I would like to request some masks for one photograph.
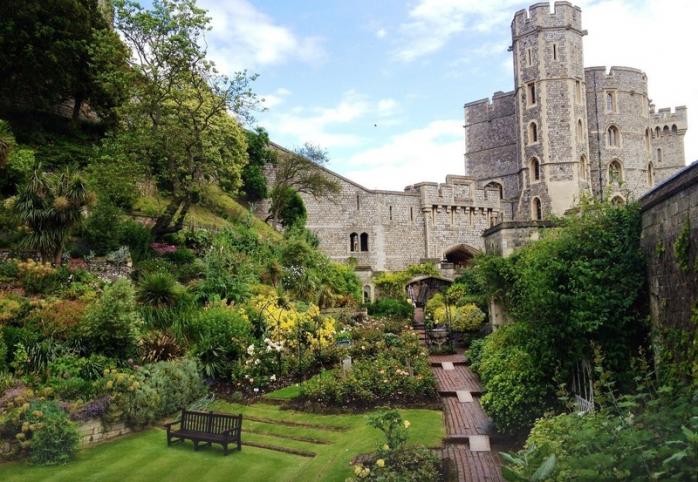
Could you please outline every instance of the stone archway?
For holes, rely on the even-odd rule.
[[[455,269],[461,269],[471,265],[473,258],[481,251],[466,244],[459,244],[449,247],[444,253],[443,258],[448,262],[453,264]]]

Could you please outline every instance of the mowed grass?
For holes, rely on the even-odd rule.
[[[368,425],[368,414],[342,415],[318,415],[284,410],[277,406],[262,404],[248,406],[217,402],[212,410],[244,414],[242,452],[233,451],[226,458],[219,446],[205,447],[195,452],[190,441],[166,447],[165,430],[155,428],[81,451],[75,460],[65,466],[39,467],[23,462],[0,464],[0,481],[9,482],[47,481],[52,482],[102,481],[106,482],[186,481],[342,481],[351,474],[350,462],[358,454],[371,452],[384,442],[382,434]],[[411,422],[409,443],[439,446],[443,435],[442,413],[438,411],[418,409],[400,410],[403,418]],[[281,447],[316,454],[313,458],[250,446],[245,446],[245,442]]]

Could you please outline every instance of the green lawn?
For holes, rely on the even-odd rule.
[[[351,473],[350,461],[358,454],[372,451],[383,442],[381,433],[367,425],[367,414],[349,415],[317,415],[283,410],[276,406],[263,404],[246,406],[217,402],[213,410],[245,414],[243,425],[243,442],[283,447],[316,454],[313,458],[245,445],[240,453],[234,451],[225,458],[219,445],[193,452],[191,442],[166,447],[164,430],[155,428],[80,452],[76,460],[65,466],[51,467],[35,467],[23,462],[0,465],[0,480],[5,482],[60,481],[66,482],[85,481],[189,481],[199,480],[216,481],[344,481]],[[403,418],[411,421],[410,442],[438,447],[443,436],[442,412],[430,410],[400,410]],[[290,422],[296,425],[276,425],[273,421]]]

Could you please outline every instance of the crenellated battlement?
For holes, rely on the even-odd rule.
[[[581,8],[573,5],[572,3],[565,1],[555,1],[553,7],[553,11],[551,12],[549,2],[542,2],[531,5],[528,10],[522,9],[515,13],[511,26],[513,38],[544,28],[570,28],[582,31],[581,16]]]
[[[605,66],[596,66],[584,68],[587,90],[593,90],[594,84],[594,76],[596,79],[596,86],[597,90],[608,88],[614,88],[641,94],[647,94],[647,77],[646,73],[639,69],[625,66],[611,66],[610,69]]]
[[[673,113],[670,107],[657,109],[656,113],[653,105],[650,111],[650,124],[661,129],[666,125],[671,129],[675,125],[678,131],[685,131],[687,128],[687,106],[679,106],[675,107]]]
[[[447,175],[445,183],[423,182],[405,187],[405,192],[412,193],[419,193],[422,207],[431,209],[432,206],[466,207],[470,208],[499,210],[499,189],[493,187],[479,188],[476,179],[470,176],[454,175]]]
[[[505,92],[498,91],[494,93],[491,99],[486,98],[464,104],[466,125],[475,123],[489,121],[493,119],[515,114],[515,91]]]

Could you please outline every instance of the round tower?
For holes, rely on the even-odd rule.
[[[540,219],[550,214],[560,215],[575,205],[585,191],[589,193],[589,153],[582,37],[586,34],[581,25],[581,9],[568,2],[555,2],[552,12],[549,3],[538,3],[516,13],[512,23],[512,46],[515,77],[516,113],[519,132],[518,143],[522,191],[516,215],[518,219]]]

